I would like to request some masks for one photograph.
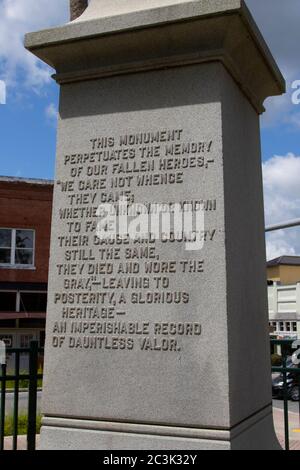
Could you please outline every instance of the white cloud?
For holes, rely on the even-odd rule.
[[[68,0],[27,0],[1,0],[0,5],[0,78],[6,81],[8,87],[28,87],[37,90],[50,81],[50,69],[31,54],[24,49],[23,42],[25,33],[61,24],[67,20]]]
[[[293,230],[289,229],[289,233],[285,230],[278,231],[268,235],[267,238],[267,259],[270,260],[279,257],[283,255],[299,255],[299,251],[297,251],[291,243],[297,244],[297,236],[299,239],[299,231],[297,235],[296,229]]]
[[[266,112],[262,117],[262,125],[265,127],[272,127],[284,124],[294,128],[297,123],[297,115],[291,119],[289,118],[300,111],[300,106],[293,105],[292,100],[292,94],[294,91],[291,87],[293,80],[300,80],[299,53],[299,45],[300,35],[299,31],[300,15],[299,0],[288,0],[288,2],[281,0],[245,0],[266,41],[287,82],[287,93],[280,97],[268,98],[265,103]]]
[[[50,103],[46,108],[45,110],[45,114],[48,119],[53,122],[53,121],[56,123],[58,115],[58,112],[54,103]]]
[[[265,207],[266,225],[283,222],[294,219],[300,219],[300,157],[290,153],[285,156],[275,156],[263,164]],[[300,227],[295,229],[288,229],[274,232],[267,235],[267,258],[270,259],[282,255],[296,254],[300,255]]]

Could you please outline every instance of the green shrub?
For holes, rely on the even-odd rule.
[[[29,385],[29,380],[25,379],[20,379],[19,382],[19,388],[22,389],[28,389]],[[15,383],[15,381],[8,380],[7,382],[6,380],[6,389],[14,389]],[[38,379],[37,382],[37,386],[38,388],[42,388],[43,383],[43,379]],[[18,375],[28,375],[28,371],[20,371],[20,374]],[[43,374],[43,370],[44,369],[40,368],[38,370],[38,375],[42,375]],[[14,375],[14,372],[11,372],[12,375]]]
[[[282,364],[282,356],[281,356],[277,354],[272,354],[271,357],[271,362],[273,367],[280,367]]]
[[[18,418],[18,435],[26,435],[27,433],[28,418],[27,415],[20,415]],[[8,416],[5,420],[4,435],[7,436],[12,436],[13,434],[13,418],[12,416]],[[36,431],[38,435],[39,434],[41,426],[41,415],[37,415]]]

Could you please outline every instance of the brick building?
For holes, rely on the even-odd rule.
[[[0,177],[0,339],[5,340],[8,347],[28,347],[30,341],[34,339],[39,341],[40,345],[44,344],[45,329],[50,236],[52,207],[53,185],[52,181],[4,177]]]

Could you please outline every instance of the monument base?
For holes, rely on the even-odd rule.
[[[140,424],[124,423],[52,417],[44,417],[41,435],[42,450],[165,450],[281,450],[274,431],[272,412],[272,408],[269,406],[231,429],[203,429]]]

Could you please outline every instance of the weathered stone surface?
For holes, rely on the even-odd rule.
[[[136,12],[143,12],[143,14],[147,14],[149,10],[151,11],[155,10],[162,11],[168,9],[167,13],[170,14],[172,7],[188,8],[188,11],[201,12],[201,14],[210,14],[210,13],[226,11],[236,8],[241,8],[242,0],[157,0],[91,0],[89,6],[82,19],[82,21],[93,20],[96,18],[112,17],[122,15],[124,16]]]
[[[158,448],[187,449],[278,448],[273,429],[271,409],[271,382],[267,321],[264,226],[258,113],[262,111],[264,97],[284,92],[284,82],[243,3],[239,1],[160,2],[150,1],[148,9],[139,11],[138,2],[127,2],[128,12],[121,10],[121,2],[116,2],[105,18],[98,17],[106,3],[94,0],[77,24],[28,36],[26,46],[47,62],[55,66],[61,89],[51,253],[47,329],[47,347],[43,409],[45,416],[41,444],[43,448]],[[95,236],[96,210],[100,203],[118,200],[123,193],[139,204],[203,202],[205,207],[204,246],[200,251],[187,251],[184,241],[135,242],[131,240],[101,245]]]
[[[268,48],[254,22],[243,0],[229,0],[225,2],[218,0],[200,0],[188,2],[176,2],[172,5],[129,12],[124,14],[103,17],[100,13],[101,9],[97,7],[99,0],[95,0],[80,19],[88,15],[89,21],[73,22],[61,27],[26,35],[25,46],[43,60],[56,69],[56,80],[62,84],[85,79],[93,79],[140,71],[158,69],[214,61],[221,61],[242,89],[250,101],[260,114],[263,110],[263,102],[269,96],[283,93],[285,86],[284,80]],[[90,10],[94,4],[96,9]],[[114,5],[114,1],[107,4]]]
[[[82,15],[82,14],[86,9],[88,5],[88,0],[70,0],[70,17],[71,21],[75,20],[76,19]]]
[[[150,449],[221,450],[238,450],[242,449],[259,450],[278,448],[272,429],[272,418],[270,407],[231,430],[220,430],[157,426],[121,423],[82,421],[77,421],[73,419],[45,418],[42,434],[44,448],[62,450],[66,449],[71,450],[95,450],[140,449],[145,450]]]

